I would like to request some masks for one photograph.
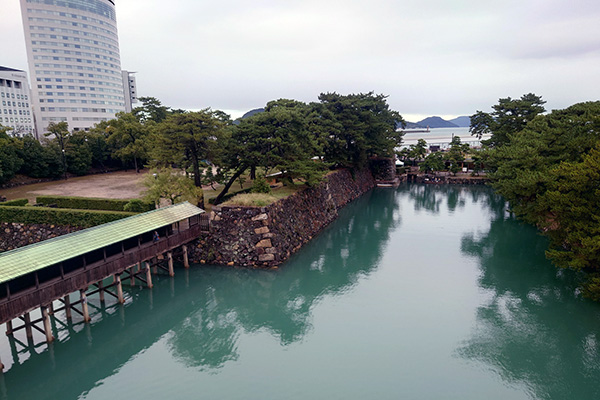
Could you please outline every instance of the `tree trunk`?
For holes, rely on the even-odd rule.
[[[242,165],[230,179],[227,183],[223,189],[215,199],[214,204],[215,205],[216,205],[220,204],[222,199],[227,193],[232,185],[239,176],[245,171],[247,167]]]
[[[198,156],[198,153],[195,145],[190,149],[192,154],[192,159],[194,178],[194,183],[196,187],[202,187],[200,172]]]
[[[137,173],[139,173],[139,170],[137,162],[137,158],[138,157],[134,156],[134,164],[136,172]]]
[[[256,166],[252,166],[250,170],[250,178],[253,182],[256,178]]]

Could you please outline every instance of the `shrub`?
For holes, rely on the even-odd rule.
[[[11,200],[4,202],[0,202],[0,206],[24,206],[28,204],[28,199],[14,199],[16,200]]]
[[[55,205],[59,208],[75,209],[94,210],[117,211],[124,211],[126,205],[132,200],[128,199],[121,200],[117,199],[89,198],[83,197],[56,196],[38,196],[35,201],[39,204],[47,205],[51,204]],[[153,203],[140,202],[145,206],[140,206],[141,212],[150,211],[156,207]]]
[[[146,203],[139,199],[131,199],[128,203],[124,205],[124,211],[132,212],[136,212],[139,213],[149,211],[148,209],[149,203]]]
[[[0,207],[0,221],[10,223],[39,224],[45,224],[67,226],[74,226],[86,228],[110,222],[130,216],[136,213],[103,211],[53,208],[41,207],[22,207],[10,206],[8,207]]]
[[[269,194],[271,193],[271,189],[268,183],[265,178],[266,177],[261,176],[257,176],[253,183],[250,193],[264,193]]]

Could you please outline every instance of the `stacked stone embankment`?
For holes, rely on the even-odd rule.
[[[61,226],[41,224],[34,224],[10,223],[0,222],[0,252],[14,249],[73,232],[82,229],[77,227],[65,226]]]
[[[278,266],[330,223],[338,217],[338,209],[375,187],[375,181],[370,171],[366,169],[353,173],[348,170],[342,170],[331,173],[316,187],[306,189],[266,207],[223,206],[214,208],[210,232],[202,236],[194,247],[192,258],[194,262],[232,265],[250,267],[271,267]]]

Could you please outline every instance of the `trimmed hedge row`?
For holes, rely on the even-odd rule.
[[[24,206],[28,204],[28,199],[16,199],[7,201],[3,202],[0,202],[0,206]]]
[[[37,204],[50,205],[55,205],[59,208],[70,209],[99,210],[112,211],[124,211],[124,207],[132,200],[128,199],[123,200],[115,199],[89,198],[82,197],[60,196],[39,196],[35,198]],[[155,209],[154,203],[143,203],[143,210],[139,212],[149,211]]]
[[[45,224],[65,226],[73,226],[87,228],[121,219],[129,216],[136,215],[136,213],[124,212],[67,209],[40,207],[22,207],[11,206],[7,207],[0,207],[0,222],[32,224]]]

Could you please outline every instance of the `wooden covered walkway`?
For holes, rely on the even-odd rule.
[[[203,210],[188,203],[184,203],[159,209],[16,249],[0,254],[0,324],[6,323],[8,335],[25,328],[28,338],[32,338],[32,328],[44,333],[47,343],[53,340],[50,322],[50,315],[63,309],[70,320],[72,311],[82,315],[85,322],[90,320],[87,303],[87,296],[98,292],[102,301],[105,293],[116,297],[120,303],[124,302],[121,282],[122,276],[133,283],[139,281],[152,288],[151,266],[164,268],[172,277],[175,252],[180,255],[185,266],[189,267],[186,244],[198,237],[200,232],[208,230],[208,219]],[[40,318],[33,321],[30,317],[30,311],[40,308]],[[79,301],[71,302],[70,293],[79,292]],[[105,279],[112,277],[112,283],[106,284]],[[52,308],[57,301],[62,305],[58,308]],[[166,260],[166,267],[161,263],[159,259]],[[12,324],[21,321],[20,325]]]

